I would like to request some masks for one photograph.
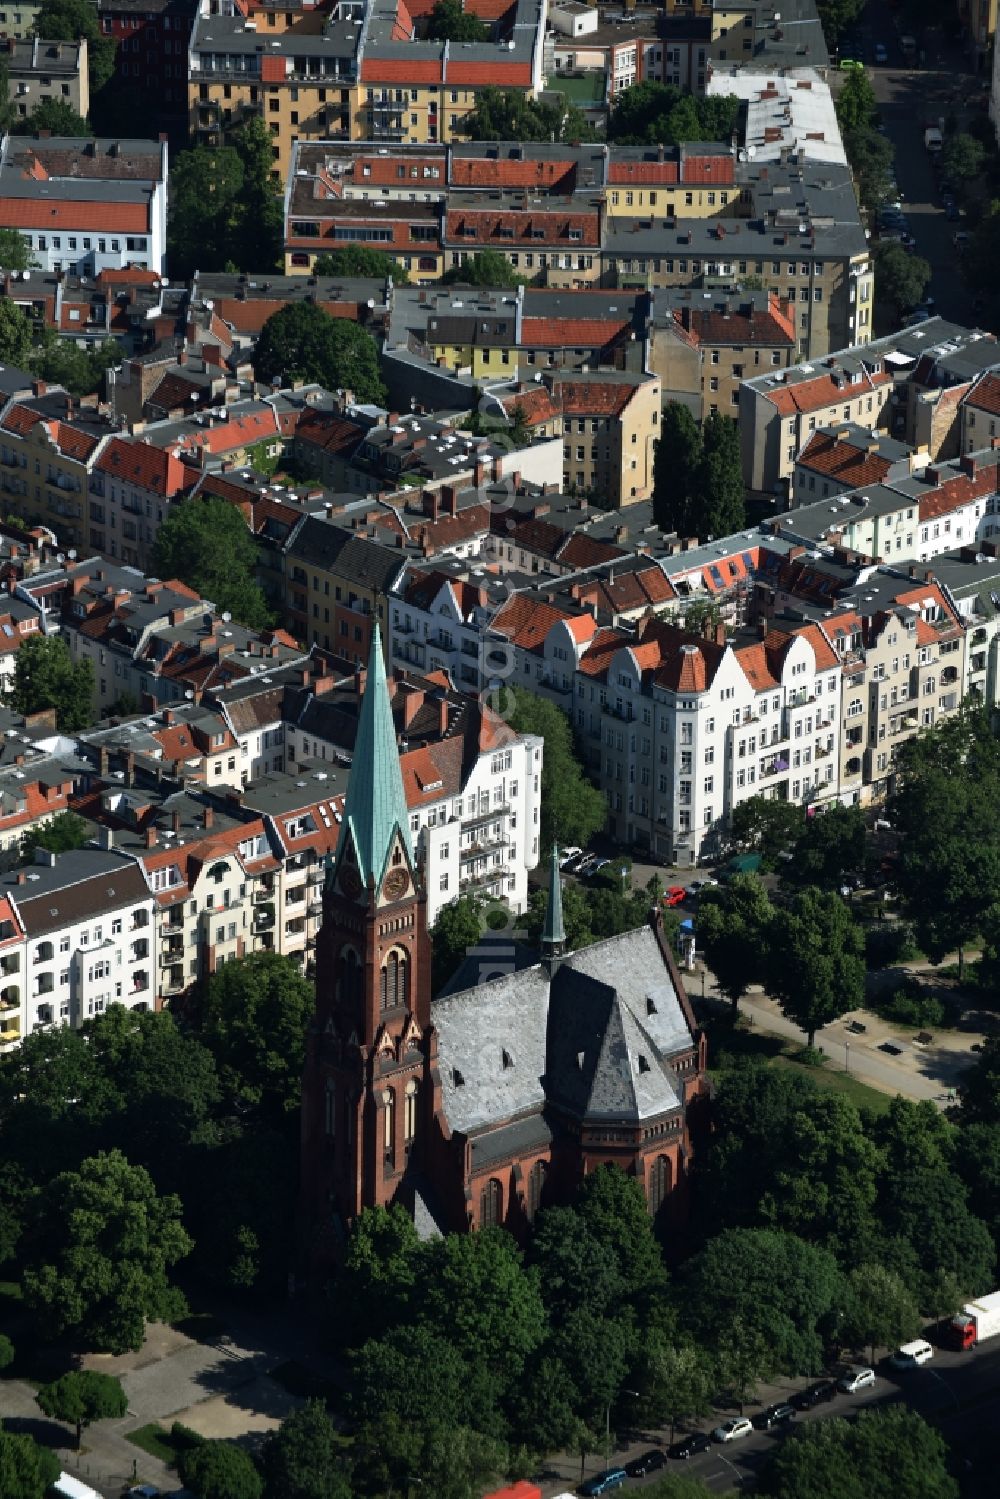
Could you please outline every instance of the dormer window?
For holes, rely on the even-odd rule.
[[[505,1049],[502,1049],[502,1066],[505,1071],[514,1067],[513,1059],[509,1052]]]

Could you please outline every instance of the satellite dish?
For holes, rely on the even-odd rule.
[[[232,619],[232,615],[230,611],[225,611],[222,615],[222,621],[228,624]]]
[[[185,698],[190,701],[194,699],[194,694],[193,690],[189,688],[185,692]]]
[[[64,554],[62,552],[58,552],[56,560],[60,564],[64,563],[66,559]]]
[[[77,557],[77,553],[75,549],[70,549],[67,554],[70,561],[76,560]]]

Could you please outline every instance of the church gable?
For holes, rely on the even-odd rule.
[[[549,981],[547,971],[537,965],[438,1000],[432,1003],[431,1017],[438,1039],[438,1065],[442,1086],[442,1103],[450,1129],[466,1133],[541,1107],[545,1098],[543,1079],[546,1062],[546,1029]]]

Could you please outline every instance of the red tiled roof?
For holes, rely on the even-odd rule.
[[[573,191],[576,179],[576,163],[569,161],[528,159],[524,160],[502,160],[479,157],[453,156],[450,171],[450,185],[455,188],[526,188],[569,193]]]
[[[416,56],[412,59],[381,58],[367,55],[363,58],[361,70],[361,81],[365,83],[397,83],[406,84],[439,83],[443,81],[443,66],[441,57],[427,58]]]
[[[266,53],[261,57],[260,74],[262,83],[272,83],[284,81],[288,72],[286,58],[282,55],[270,55]]]
[[[550,630],[556,623],[573,618],[566,610],[550,603],[527,595],[513,594],[498,610],[491,623],[491,629],[506,636],[513,644],[524,650],[531,651],[540,650]]]
[[[486,62],[463,61],[452,54],[448,63],[446,80],[449,85],[460,84],[502,87],[520,87],[530,88],[532,83],[531,63],[519,63],[503,62],[498,60]]]
[[[568,416],[620,416],[632,398],[638,388],[630,383],[606,381],[584,381],[560,380],[558,388],[558,396],[562,412]]]
[[[994,461],[978,464],[974,475],[960,473],[941,482],[933,489],[919,497],[919,518],[922,522],[940,517],[986,496],[996,493],[1000,484],[1000,463]]]
[[[0,226],[7,228],[42,228],[53,231],[134,232],[144,234],[149,232],[150,203],[127,203],[70,201],[35,198],[4,198],[0,199]]]
[[[882,483],[891,470],[892,462],[876,453],[870,453],[847,440],[842,440],[828,433],[815,433],[799,455],[797,463],[815,471],[831,477],[851,488]]]
[[[768,312],[754,311],[747,313],[738,310],[728,313],[681,308],[673,311],[673,321],[679,332],[692,344],[754,346],[794,346],[796,339],[794,324],[786,311],[787,305],[772,295]]]
[[[109,473],[165,497],[171,497],[187,487],[192,479],[191,471],[172,453],[140,441],[132,441],[116,437],[111,440],[95,465],[96,470]]]
[[[631,328],[630,320],[618,318],[551,318],[524,316],[522,326],[521,346],[527,348],[553,348],[564,347],[588,349],[603,348]]]
[[[1000,416],[1000,376],[988,372],[976,384],[966,398],[966,404],[985,411],[991,415]]]
[[[522,393],[517,393],[502,400],[504,411],[512,421],[519,411],[523,421],[529,427],[543,424],[559,416],[559,410],[547,388],[538,386]]]
[[[151,286],[161,280],[159,273],[138,266],[130,265],[123,268],[104,268],[95,279],[95,284],[100,286],[119,285]]]
[[[605,540],[588,536],[580,531],[570,535],[557,554],[559,564],[577,570],[599,565],[627,555],[624,550]]]
[[[875,388],[891,384],[891,376],[886,370],[876,372],[865,371],[860,382],[849,384],[835,381],[829,372],[809,380],[769,387],[764,394],[783,417],[852,401]]]
[[[599,245],[599,211],[582,212],[554,207],[507,210],[476,206],[450,209],[445,214],[445,238],[457,244],[469,245],[486,244],[501,248],[511,245],[534,245],[538,247],[555,244],[582,249]],[[465,227],[474,230],[470,236],[465,233]],[[571,234],[579,234],[579,239],[571,239]]]
[[[680,164],[677,160],[651,161],[614,160],[608,163],[608,184],[674,185],[682,182],[689,185],[730,185],[734,183],[734,162],[730,155],[713,156],[692,156],[684,158]]]

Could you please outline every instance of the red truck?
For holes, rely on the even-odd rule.
[[[942,1341],[949,1347],[960,1350],[969,1349],[1000,1333],[1000,1291],[996,1291],[967,1304],[945,1325]]]

